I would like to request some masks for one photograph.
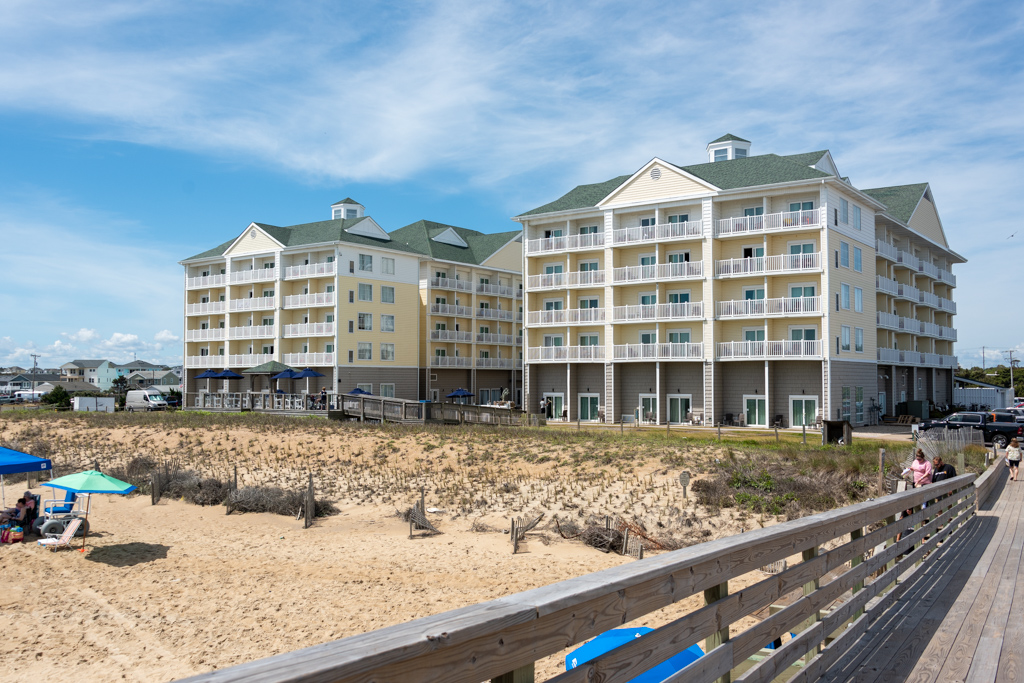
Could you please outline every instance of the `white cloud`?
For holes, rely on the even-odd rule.
[[[158,342],[165,343],[179,341],[180,337],[168,329],[164,329],[154,335],[154,339]]]
[[[82,328],[76,332],[70,333],[62,333],[62,335],[74,341],[78,342],[87,343],[98,339],[100,336],[95,329]]]

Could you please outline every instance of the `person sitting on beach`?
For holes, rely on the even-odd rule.
[[[25,522],[24,526],[28,529],[32,528],[34,521],[38,518],[37,497],[29,491],[25,491],[23,498],[25,501]]]
[[[25,518],[26,513],[25,506],[25,498],[19,498],[16,503],[15,507],[7,510],[0,514],[0,523],[17,522],[22,522]]]

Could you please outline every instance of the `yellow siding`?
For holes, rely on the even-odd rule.
[[[521,242],[517,241],[508,244],[503,247],[486,259],[481,265],[488,267],[514,271],[520,271],[522,267],[523,248]]]
[[[353,351],[353,366],[418,366],[419,348],[420,292],[417,284],[364,280],[354,277],[339,277],[339,293],[342,298],[338,321],[340,328],[338,347],[340,365],[348,364],[348,349]],[[357,291],[360,282],[373,284],[373,302],[360,302],[357,297],[354,303],[348,304],[348,290]],[[395,343],[395,361],[380,361],[380,343]],[[380,288],[383,283],[395,287],[395,304],[381,303]],[[373,315],[373,329],[368,331],[358,330],[358,313],[369,313]],[[380,319],[381,314],[395,315],[395,332],[381,332]],[[372,360],[358,360],[358,342],[370,342],[372,346]],[[354,332],[350,334],[348,328],[348,320],[354,321]]]
[[[911,218],[908,225],[914,230],[920,234],[945,247],[949,247],[943,233],[935,207],[929,199],[925,197],[921,201]]]
[[[606,203],[630,203],[644,201],[656,201],[661,198],[683,196],[710,192],[712,188],[697,182],[677,171],[660,164],[654,164],[640,176],[612,195]],[[652,180],[650,171],[659,168],[661,176],[658,180]]]
[[[257,252],[264,252],[277,250],[281,248],[279,244],[263,231],[256,228],[250,228],[243,235],[226,253],[227,256],[233,256]]]
[[[852,265],[852,248],[857,246],[863,249],[863,272],[857,272],[847,267],[834,268],[834,261],[829,261],[830,273],[830,291],[826,304],[829,308],[830,328],[827,338],[829,353],[832,358],[854,360],[874,360],[878,357],[876,352],[877,316],[877,301],[874,275],[875,251],[866,245],[851,243],[851,267]],[[851,351],[842,351],[837,356],[835,338],[841,336],[841,326],[849,326],[851,330]],[[841,286],[845,283],[851,286],[850,308],[836,310],[836,297],[841,294]],[[849,239],[835,231],[829,230],[830,258],[834,259],[833,253],[841,240],[849,243]],[[864,353],[855,352],[855,327],[864,328]],[[860,287],[863,291],[863,312],[854,311],[854,287]]]

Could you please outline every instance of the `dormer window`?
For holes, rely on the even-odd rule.
[[[357,209],[351,208],[345,208],[345,218],[348,219],[357,218]]]
[[[342,209],[337,208],[333,210],[333,219],[337,220],[342,218]]]
[[[738,159],[747,157],[747,149],[737,147],[734,150],[734,158]]]
[[[714,162],[725,161],[728,159],[728,149],[718,149],[714,151]]]
[[[707,149],[709,156],[709,161],[714,162],[718,162],[744,158],[748,158],[751,145],[750,141],[743,139],[731,134],[727,134],[713,141],[707,145]]]

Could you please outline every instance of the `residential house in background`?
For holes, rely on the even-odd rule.
[[[178,387],[180,380],[178,376],[171,370],[137,370],[127,376],[127,381],[130,386],[139,386]]]
[[[105,391],[109,390],[113,381],[117,376],[114,364],[108,360],[100,359],[82,359],[70,361],[61,366],[61,381],[79,381],[94,385]]]

